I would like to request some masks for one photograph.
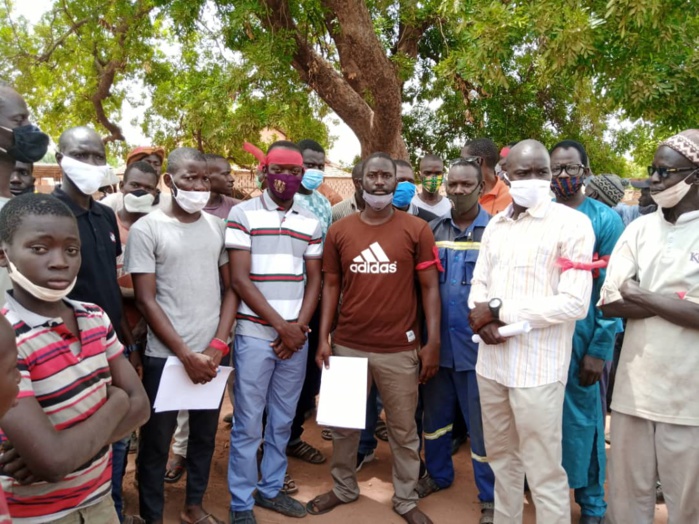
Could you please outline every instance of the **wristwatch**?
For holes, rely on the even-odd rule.
[[[500,320],[499,317],[500,308],[502,307],[502,300],[498,298],[493,298],[488,302],[488,306],[492,316],[496,320]]]

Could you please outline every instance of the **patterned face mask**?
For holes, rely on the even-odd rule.
[[[430,193],[436,193],[442,185],[443,181],[443,175],[435,175],[431,176],[426,176],[423,180],[422,185],[425,190]]]
[[[551,180],[551,189],[557,197],[562,200],[567,200],[573,197],[579,191],[582,186],[583,181],[583,177],[564,177],[562,178],[558,177]]]

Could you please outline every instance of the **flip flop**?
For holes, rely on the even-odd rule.
[[[201,518],[195,521],[190,520],[181,512],[180,518],[181,524],[225,524],[225,522],[219,519],[210,513],[207,514]]]
[[[333,491],[329,491],[314,498],[306,504],[306,510],[308,514],[315,515],[320,515],[328,513],[337,507],[344,504],[348,504],[347,502],[343,502],[335,495]]]
[[[179,481],[185,473],[186,469],[186,458],[176,455],[171,459],[169,460],[166,468],[166,472],[164,478],[164,482],[169,483],[175,483]]]

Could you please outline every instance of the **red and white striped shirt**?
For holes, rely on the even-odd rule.
[[[15,330],[18,353],[18,366],[21,376],[18,400],[34,396],[57,431],[61,431],[81,423],[102,407],[107,400],[107,389],[111,382],[109,361],[122,355],[123,350],[107,315],[101,308],[93,304],[67,300],[67,304],[73,308],[80,333],[80,340],[76,339],[60,318],[47,318],[27,310],[8,294],[6,304],[2,311]],[[95,504],[111,494],[111,446],[107,446],[86,464],[57,483],[39,482],[23,486],[7,476],[0,475],[0,486],[5,493],[12,518],[14,523],[43,523],[61,518],[73,511]],[[6,440],[5,434],[0,433],[0,438]]]

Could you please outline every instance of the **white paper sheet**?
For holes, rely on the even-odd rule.
[[[211,381],[205,384],[194,384],[189,377],[181,361],[175,355],[167,358],[154,405],[155,412],[187,410],[195,410],[218,409],[225,389],[228,378],[234,368],[225,366],[219,366],[217,376]]]
[[[330,356],[330,369],[323,368],[317,414],[317,424],[325,426],[359,429],[365,429],[367,390],[368,359],[363,358]]]
[[[506,338],[523,334],[529,333],[532,329],[528,321],[523,321],[517,323],[501,326],[498,331],[501,336]],[[482,341],[480,336],[475,333],[472,337],[472,341],[476,343],[480,343]]]

